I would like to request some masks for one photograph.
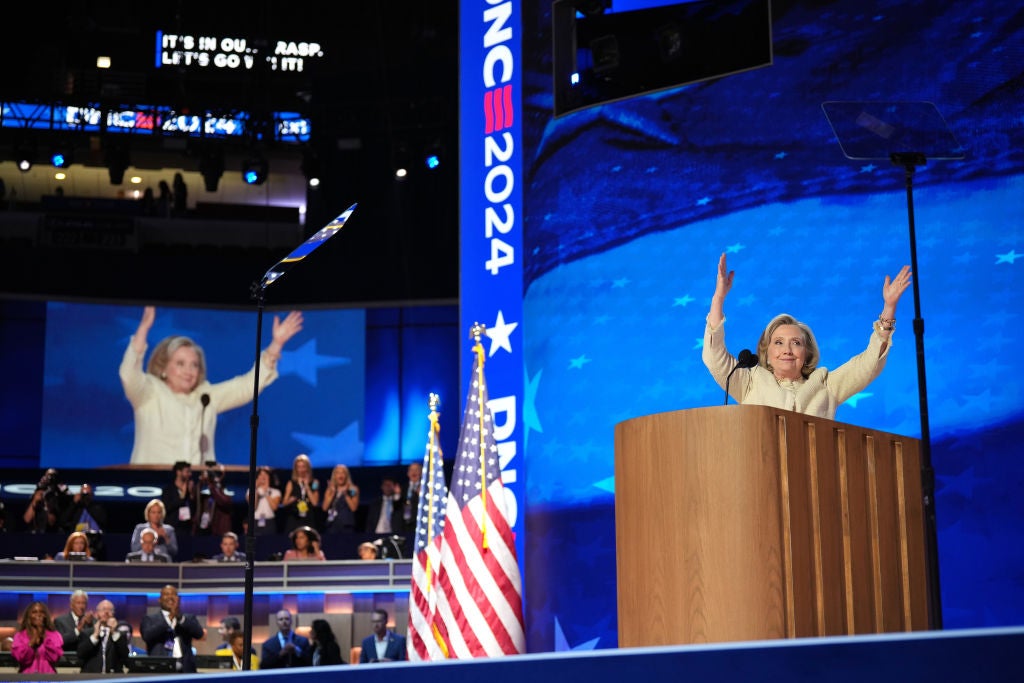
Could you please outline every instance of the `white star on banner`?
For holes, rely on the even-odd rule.
[[[493,357],[499,348],[503,349],[512,354],[510,338],[511,333],[518,327],[518,323],[506,323],[503,316],[503,312],[499,309],[494,325],[486,329],[486,335],[491,339],[491,343],[489,353],[489,357]]]

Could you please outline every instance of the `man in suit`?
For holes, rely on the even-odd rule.
[[[148,654],[152,656],[170,656],[176,659],[176,671],[183,673],[196,673],[196,664],[191,641],[203,638],[205,632],[195,615],[183,614],[180,610],[180,600],[177,589],[172,585],[166,585],[161,591],[159,602],[160,610],[145,616],[142,621],[140,629],[142,638],[146,645]]]
[[[372,622],[373,628],[373,634],[363,639],[360,657],[360,663],[368,663],[407,660],[406,638],[393,632],[387,628],[388,614],[384,609],[378,609],[373,612]]]
[[[403,528],[402,514],[403,506],[401,487],[390,477],[384,477],[381,484],[381,497],[370,502],[367,509],[365,532],[391,534],[401,532]]]
[[[167,563],[171,562],[171,558],[163,548],[157,545],[157,533],[149,528],[145,528],[141,533],[140,538],[141,550],[127,553],[125,560],[127,562],[154,562]]]
[[[295,633],[292,628],[292,616],[289,610],[281,609],[276,616],[278,631],[262,644],[262,650],[260,658],[260,669],[284,668],[310,666],[312,651],[309,640],[305,637]]]
[[[234,532],[228,531],[222,535],[222,539],[220,543],[221,553],[216,554],[212,559],[218,562],[245,562],[246,558],[245,553],[237,550],[238,546],[238,537]]]
[[[407,473],[408,480],[406,488],[406,492],[402,512],[402,517],[403,521],[401,531],[407,533],[415,532],[416,526],[416,518],[419,499],[421,491],[422,481],[422,463],[418,462],[413,462],[408,466]]]
[[[68,651],[76,651],[83,632],[87,640],[88,632],[93,628],[94,616],[92,612],[87,611],[88,595],[84,590],[75,590],[71,595],[69,601],[69,612],[55,618],[54,623],[63,640],[63,650]]]
[[[81,673],[123,673],[129,656],[129,648],[128,639],[118,627],[118,622],[114,615],[114,604],[108,600],[103,600],[96,606],[96,616],[91,634],[82,637],[77,648],[77,653],[82,662]]]

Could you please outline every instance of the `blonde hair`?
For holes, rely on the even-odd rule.
[[[820,359],[820,352],[813,333],[808,325],[799,321],[789,314],[780,314],[771,320],[761,335],[757,348],[758,361],[761,366],[771,371],[772,367],[768,361],[768,355],[767,351],[776,330],[783,325],[794,325],[800,330],[804,338],[806,352],[805,363],[801,370],[802,376],[806,378],[815,370]]]
[[[334,467],[331,474],[330,483],[335,483],[336,476],[339,471],[345,471],[345,482],[350,485],[352,484],[351,474],[347,466],[342,464],[339,464]]]
[[[146,506],[144,515],[147,522],[149,521],[149,513],[152,507],[158,507],[161,513],[160,520],[162,524],[166,516],[166,509],[163,503],[160,499],[152,499]]]
[[[170,356],[179,349],[185,347],[193,348],[198,358],[199,369],[196,383],[197,387],[206,380],[206,370],[205,355],[203,349],[190,338],[183,336],[171,336],[165,338],[158,343],[151,354],[147,368],[148,373],[163,379]]]
[[[299,462],[304,461],[309,468],[311,474],[312,472],[312,465],[308,455],[304,454],[300,454],[295,457],[293,461],[292,474],[292,479],[297,479],[297,471]]]

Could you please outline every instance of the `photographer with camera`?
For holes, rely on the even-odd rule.
[[[60,481],[58,470],[49,467],[43,474],[31,499],[23,515],[23,520],[28,531],[32,533],[60,532],[64,530],[62,526],[72,502],[72,496],[67,490],[67,486]]]
[[[206,467],[200,475],[198,487],[199,493],[198,517],[195,521],[194,534],[199,535],[209,535],[222,536],[232,530],[233,501],[224,491],[223,482],[225,472],[224,466],[212,461],[206,461]]]

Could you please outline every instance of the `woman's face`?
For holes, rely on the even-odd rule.
[[[797,325],[780,325],[773,333],[770,339],[767,351],[769,363],[772,367],[775,375],[783,378],[796,379],[800,378],[802,369],[806,361],[807,351],[805,340],[802,330]]]
[[[308,535],[303,531],[299,531],[295,533],[295,539],[294,541],[296,550],[305,550],[309,547],[310,543]]]
[[[29,611],[29,622],[31,626],[40,628],[44,625],[46,617],[46,610],[40,605],[36,605]]]
[[[71,542],[71,552],[84,552],[86,549],[86,539],[82,536],[75,536]]]
[[[257,475],[256,482],[257,488],[269,487],[270,481],[269,474],[265,471],[261,471]]]
[[[309,473],[310,467],[308,460],[302,459],[296,461],[295,465],[295,469],[296,473],[300,476],[304,476]]]
[[[199,355],[192,346],[181,346],[170,355],[164,371],[165,376],[164,381],[173,392],[185,394],[190,393],[196,386],[200,372]]]
[[[150,525],[154,527],[159,527],[161,524],[162,515],[159,507],[155,505],[148,509],[147,515],[147,519]]]
[[[334,470],[334,481],[337,486],[342,486],[347,485],[348,477],[348,473],[347,469],[343,467],[340,467]]]

